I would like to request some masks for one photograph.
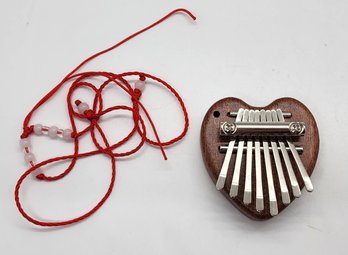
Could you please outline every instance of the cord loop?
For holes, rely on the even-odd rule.
[[[182,99],[173,87],[163,80],[152,75],[138,71],[119,74],[108,72],[94,72],[96,71],[76,73],[80,68],[97,57],[114,49],[138,35],[161,23],[172,15],[178,12],[183,12],[188,15],[193,19],[197,19],[190,12],[184,9],[176,9],[171,12],[156,22],[133,34],[116,44],[91,56],[82,62],[74,69],[57,85],[38,102],[28,114],[25,119],[23,125],[23,132],[20,138],[27,138],[33,131],[33,126],[28,126],[34,112],[47,102],[52,97],[53,97],[62,86],[72,81],[67,97],[67,106],[71,128],[71,135],[74,146],[74,150],[73,154],[51,158],[35,164],[22,174],[18,180],[14,192],[16,205],[22,216],[32,223],[40,226],[49,227],[54,227],[67,225],[79,222],[87,218],[97,211],[105,202],[111,194],[114,186],[116,175],[116,158],[129,156],[137,152],[146,143],[159,147],[164,158],[167,159],[164,148],[177,142],[183,138],[187,132],[189,124],[188,114],[186,108]],[[36,175],[37,179],[45,181],[55,181],[61,179],[70,173],[73,169],[78,159],[99,154],[104,154],[108,156],[111,162],[111,178],[107,191],[98,203],[91,209],[85,213],[73,219],[62,221],[42,221],[31,216],[26,212],[22,206],[20,198],[20,189],[23,182],[28,176],[39,168],[44,171],[42,167],[62,161],[70,161],[68,167],[61,173],[55,176],[49,176],[43,173]],[[134,79],[136,75],[142,83],[146,79],[151,79],[155,83],[164,86],[178,101],[182,109],[184,120],[184,126],[182,131],[179,135],[168,141],[162,142],[159,136],[155,125],[149,113],[140,100],[142,92],[138,89],[133,89],[128,80]],[[110,144],[104,131],[99,124],[100,118],[102,115],[117,111],[127,111],[132,114],[134,125],[129,134],[114,144]],[[105,109],[102,94],[103,89],[109,86],[116,86],[120,88],[128,95],[131,100],[131,106],[125,105],[115,105]],[[74,112],[73,96],[75,90],[82,86],[93,90],[95,94],[92,108],[86,104],[77,99],[74,103],[79,108],[79,112]],[[96,149],[88,152],[80,152],[79,144],[80,138],[89,134],[91,137]],[[114,150],[127,142],[135,135],[140,135],[140,142],[134,148],[124,152],[115,152]],[[89,125],[82,130],[77,129],[75,121],[76,118],[86,118],[90,121]],[[151,140],[147,135],[147,129],[144,119],[146,117],[155,136],[155,140]],[[92,80],[94,81],[102,77],[104,81],[101,85],[97,86],[88,81]]]

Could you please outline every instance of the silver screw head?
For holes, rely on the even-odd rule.
[[[304,124],[303,124],[299,122],[294,122],[290,124],[290,132],[294,134],[299,134],[303,133],[305,128]]]
[[[223,122],[221,125],[221,130],[224,134],[228,135],[233,133],[234,132],[236,127],[235,126],[233,123]]]

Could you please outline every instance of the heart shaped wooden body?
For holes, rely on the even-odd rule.
[[[226,114],[229,112],[237,112],[239,108],[259,110],[263,109],[267,110],[280,109],[284,112],[290,112],[293,116],[286,121],[300,121],[305,123],[306,127],[306,133],[294,141],[294,145],[303,146],[304,150],[301,159],[310,177],[315,167],[319,149],[319,135],[317,125],[313,116],[307,107],[299,101],[292,98],[281,98],[264,107],[258,107],[252,106],[237,98],[229,97],[221,100],[212,105],[205,116],[201,128],[201,146],[203,158],[209,174],[215,185],[219,175],[225,154],[219,152],[219,146],[228,143],[229,138],[224,138],[220,136],[220,123],[226,121],[230,121],[233,119]],[[233,152],[225,186],[221,191],[230,202],[236,206],[239,210],[252,219],[263,220],[271,218],[267,185],[267,181],[264,166],[264,161],[262,161],[262,176],[264,199],[264,210],[259,212],[255,208],[255,192],[253,192],[251,204],[247,205],[243,204],[243,194],[245,178],[245,154],[243,157],[240,176],[240,186],[238,196],[234,198],[229,197],[233,171],[233,163],[237,155]],[[287,207],[281,201],[281,197],[279,184],[274,162],[272,161],[273,176],[278,204],[279,213]],[[293,158],[291,158],[296,176],[302,191],[304,184],[295,165]],[[290,186],[289,178],[285,170],[284,173],[290,195],[291,203],[295,198],[292,193]],[[252,184],[252,190],[255,191],[256,184],[255,169],[253,169]]]

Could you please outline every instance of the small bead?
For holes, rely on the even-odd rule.
[[[72,130],[70,129],[67,129],[63,130],[63,131],[62,135],[65,140],[71,140],[72,139],[71,134],[72,134]]]
[[[52,127],[49,127],[48,132],[49,137],[54,138],[56,138],[57,137],[58,127],[54,126],[50,126]]]
[[[80,114],[84,114],[84,112],[90,109],[87,103],[81,102],[78,106],[78,110]]]
[[[39,135],[43,134],[42,129],[43,126],[40,124],[35,124],[33,129],[35,134],[38,135]]]
[[[31,163],[29,162],[34,162],[35,161],[35,157],[33,153],[29,152],[27,153],[25,153],[24,158],[26,162]]]
[[[139,91],[143,91],[143,90],[145,86],[145,81],[138,80],[135,84],[135,88],[141,90]]]
[[[28,148],[30,148],[31,144],[31,143],[29,138],[24,138],[20,140],[20,145],[23,149]]]

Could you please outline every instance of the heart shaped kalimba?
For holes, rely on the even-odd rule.
[[[264,107],[257,107],[251,106],[239,99],[230,97],[216,102],[207,112],[203,121],[201,131],[201,146],[204,161],[211,177],[216,186],[226,197],[231,202],[246,215],[254,219],[264,220],[276,215],[284,209],[297,197],[301,197],[301,191],[304,186],[307,191],[312,191],[313,187],[310,177],[314,169],[319,149],[319,134],[315,119],[307,107],[297,100],[290,98],[281,98]]]

